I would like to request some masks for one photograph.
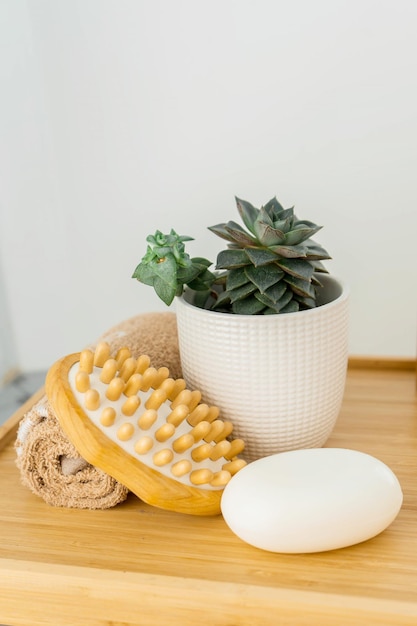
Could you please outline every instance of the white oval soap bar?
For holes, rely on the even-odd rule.
[[[222,514],[230,529],[242,540],[256,547],[270,551],[286,553],[306,553],[330,550],[345,547],[367,540],[383,531],[396,517],[402,505],[402,491],[396,476],[384,463],[369,455],[353,450],[334,448],[321,448],[290,451],[266,457],[253,462],[242,469],[232,478],[224,490],[221,502]]]

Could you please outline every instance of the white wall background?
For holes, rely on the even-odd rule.
[[[325,225],[317,238],[333,256],[327,268],[350,284],[351,292],[351,354],[416,356],[417,269],[416,246],[417,220],[417,72],[417,2],[413,0],[49,0],[0,0],[0,259],[18,359],[23,369],[47,368],[60,355],[77,350],[112,325],[139,312],[165,309],[150,289],[129,278],[145,250],[146,234],[171,228],[196,238],[189,251],[214,259],[223,244],[205,226],[237,217],[234,194],[259,205],[276,195],[287,206],[295,205],[299,216]]]

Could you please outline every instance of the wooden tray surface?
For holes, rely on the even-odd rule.
[[[245,626],[292,624],[299,626],[383,625],[394,626],[417,624],[417,399],[414,371],[404,369],[375,369],[353,368],[349,371],[344,403],[336,428],[326,446],[351,448],[371,454],[388,464],[399,478],[404,494],[404,504],[397,519],[385,532],[371,540],[345,549],[309,555],[284,555],[265,552],[247,545],[232,534],[221,517],[197,517],[172,513],[148,506],[131,494],[126,502],[104,512],[53,508],[22,486],[15,462],[14,442],[18,423],[35,398],[26,403],[0,430],[0,624],[111,626],[149,624]]]

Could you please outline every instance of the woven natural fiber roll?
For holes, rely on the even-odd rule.
[[[64,434],[45,397],[27,413],[20,426],[18,438],[21,450],[17,460],[23,484],[30,488],[34,493],[40,496],[50,505],[76,508],[101,509],[110,508],[126,499],[128,491],[125,487],[103,472],[88,464],[79,454]]]

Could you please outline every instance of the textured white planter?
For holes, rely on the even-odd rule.
[[[190,389],[200,389],[204,401],[219,406],[222,418],[234,423],[234,437],[244,438],[246,445],[245,458],[249,461],[282,451],[323,446],[329,436],[338,416],[344,391],[348,351],[348,291],[345,285],[330,275],[319,275],[324,286],[318,308],[306,311],[279,315],[253,316],[219,313],[198,308],[186,301],[190,294],[177,298],[176,307],[180,352],[184,377]]]

